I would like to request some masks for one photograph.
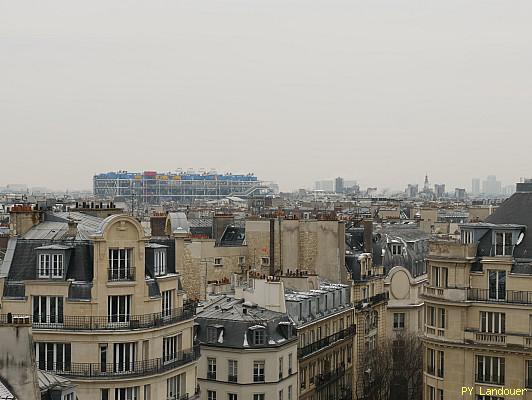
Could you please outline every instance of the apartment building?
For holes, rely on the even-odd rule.
[[[393,338],[398,334],[417,334],[422,332],[424,327],[424,303],[421,297],[424,285],[428,282],[426,275],[421,275],[417,277],[413,277],[407,268],[400,266],[396,266],[390,270],[384,279],[384,286],[385,290],[388,294],[388,302],[386,308],[386,337]]]
[[[11,220],[17,228],[16,235],[10,239],[5,258],[0,268],[1,306],[3,316],[31,315],[36,364],[42,370],[69,378],[76,386],[78,400],[157,400],[193,398],[196,392],[196,362],[199,357],[199,347],[194,344],[193,335],[195,307],[187,302],[175,266],[175,240],[152,241],[138,221],[126,215],[113,215],[103,219],[78,212],[53,212],[33,209],[28,206],[16,206],[11,211]]]
[[[461,396],[461,387],[471,387],[471,393],[466,393],[463,397],[477,400],[510,399],[515,398],[532,399],[532,391],[516,394],[515,389],[532,388],[532,266],[531,262],[532,238],[528,230],[532,225],[532,185],[528,183],[517,184],[517,192],[497,208],[484,222],[465,224],[460,225],[460,241],[433,241],[430,245],[428,260],[428,283],[423,292],[426,314],[423,340],[425,353],[424,368],[424,398],[428,400],[452,399]]]
[[[350,298],[351,292],[350,286],[342,284],[328,284],[320,281],[318,276],[302,272],[295,272],[267,279],[252,279],[247,287],[237,289],[236,296],[270,309],[287,314],[294,325],[297,335],[297,360],[299,373],[298,382],[298,399],[319,400],[329,399],[346,400],[352,398],[353,367],[353,342],[356,332],[354,321],[353,306]]]
[[[358,265],[352,272],[353,281],[351,298],[354,304],[355,322],[357,329],[353,355],[356,361],[354,365],[353,384],[354,398],[359,399],[371,398],[375,388],[374,377],[370,368],[368,368],[373,352],[377,349],[378,344],[385,340],[387,330],[386,307],[388,296],[384,286],[384,266],[373,266],[373,258],[371,253],[361,253],[357,259]]]
[[[198,369],[198,378],[202,400],[295,400],[297,396],[297,376],[298,372],[297,355],[297,338],[293,331],[292,324],[287,315],[260,307],[253,303],[232,297],[220,296],[217,300],[211,303],[197,316],[197,338],[201,343],[202,355]]]

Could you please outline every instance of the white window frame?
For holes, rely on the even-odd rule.
[[[109,276],[113,281],[118,280],[128,280],[132,273],[133,248],[109,248]]]
[[[118,343],[114,343],[113,350],[113,358],[114,372],[124,372],[133,371],[136,366],[136,352],[137,342],[122,342]]]
[[[505,361],[504,357],[498,357],[483,355],[476,355],[475,362],[475,366],[476,370],[477,378],[482,374],[483,379],[481,383],[487,383],[502,384],[501,379],[503,377],[505,377]],[[482,367],[483,371],[479,371],[479,362],[482,358]],[[475,379],[476,382],[480,382],[480,380]],[[497,375],[494,374],[496,368]],[[489,376],[486,375],[489,372],[491,372]],[[496,378],[496,380],[490,379],[492,378]],[[486,376],[489,378],[486,380]]]
[[[132,295],[118,295],[116,296],[108,296],[108,323],[114,324],[115,322],[119,327],[121,323],[122,324],[126,324],[130,321],[132,313],[131,307],[132,305]]]
[[[37,367],[44,366],[42,369],[50,371],[70,371],[71,365],[71,343],[42,342],[35,342],[35,359]],[[41,360],[41,348],[45,359]],[[52,359],[48,359],[51,354]],[[62,351],[58,351],[60,347]]]
[[[162,304],[162,314],[163,318],[168,318],[172,316],[173,305],[174,303],[175,291],[176,290],[172,289],[171,290],[163,291],[162,294],[162,300],[161,298]]]
[[[115,388],[115,400],[138,400],[140,399],[139,394],[139,386],[133,386],[135,387],[119,388]]]
[[[253,363],[253,382],[265,382],[265,360],[254,360]]]
[[[390,243],[390,250],[392,255],[402,255],[402,251],[403,247],[402,244],[398,243]]]
[[[405,313],[403,312],[395,312],[397,313],[393,313],[393,328],[396,329],[404,329],[405,327]]]
[[[40,253],[38,257],[39,262],[38,267],[38,278],[43,279],[62,279],[64,276],[64,255],[61,253]]]
[[[238,380],[238,360],[233,359],[229,359],[228,362],[228,381],[233,382],[237,382]],[[230,379],[233,378],[235,379]]]
[[[166,249],[155,249],[154,252],[154,270],[155,276],[163,276],[167,274],[167,264]]]
[[[180,339],[181,333],[170,336],[163,337],[163,363],[169,363],[174,361],[178,359],[181,349],[179,348],[181,341],[181,337]]]
[[[238,262],[240,266],[245,265],[246,259],[246,257],[244,256],[239,256],[238,258]]]
[[[488,311],[480,311],[480,332],[486,333],[503,334],[505,333],[505,313]]]
[[[253,345],[265,345],[266,343],[266,329],[264,328],[259,328],[252,330],[253,334]]]
[[[32,296],[33,306],[33,318],[32,320],[33,324],[54,324],[61,325],[64,321],[64,301],[63,297],[57,296]]]
[[[494,256],[505,256],[512,255],[513,245],[513,236],[512,232],[506,231],[494,231]],[[500,235],[502,236],[502,244],[499,245],[496,238]],[[505,242],[507,242],[509,236],[509,244]],[[508,246],[511,246],[511,248],[507,249]],[[499,249],[500,245],[503,247]]]
[[[261,259],[261,265],[264,266],[270,266],[270,257],[268,256],[262,256]]]
[[[461,236],[462,244],[472,244],[473,242],[473,236],[474,238],[473,231],[471,230],[462,230],[461,232]]]

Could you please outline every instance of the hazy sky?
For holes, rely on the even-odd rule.
[[[254,172],[261,178],[278,182],[283,190],[312,185],[315,180],[339,176],[357,180],[364,186],[402,188],[411,181],[422,182],[426,171],[433,182],[470,187],[471,177],[495,174],[507,184],[532,174],[532,4],[530,0],[471,1],[463,0],[232,0],[148,1],[118,0],[48,1],[0,0],[0,184],[19,183],[57,188],[91,188],[93,173],[120,169],[169,171],[178,168],[215,168],[219,171]]]

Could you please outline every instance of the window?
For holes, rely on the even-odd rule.
[[[177,360],[179,354],[182,349],[182,339],[181,334],[167,337],[163,337],[163,362],[166,363]]]
[[[499,270],[488,270],[488,284],[489,300],[505,300],[506,296],[506,272]]]
[[[256,382],[264,382],[265,380],[265,361],[254,361],[253,366],[253,381]]]
[[[436,353],[434,349],[428,348],[427,349],[427,372],[430,376],[435,374],[435,361]]]
[[[429,385],[428,388],[428,400],[436,400],[435,397],[435,388]]]
[[[437,372],[437,376],[443,378],[444,376],[444,352],[442,351],[437,351],[437,360],[438,364]]]
[[[405,325],[405,313],[394,313],[393,316],[393,328],[396,329],[404,329]]]
[[[124,295],[122,296],[108,296],[108,322],[113,323],[129,322],[131,315],[131,295]]]
[[[436,312],[435,307],[431,306],[427,306],[427,325],[431,326],[435,326],[436,324]]]
[[[269,266],[270,264],[270,258],[268,257],[261,257],[261,265],[264,266]]]
[[[186,372],[181,374],[167,379],[167,396],[166,400],[177,400],[183,393],[186,386]]]
[[[109,275],[108,277],[109,281],[132,280],[134,279],[133,275],[133,271],[131,263],[132,257],[132,249],[109,249]]]
[[[151,384],[146,384],[148,385],[144,385],[144,400],[151,400]]]
[[[504,358],[499,357],[485,356],[481,355],[477,355],[477,372],[476,381],[482,383],[504,384],[505,372],[505,362]]]
[[[284,359],[283,357],[279,357],[279,379],[281,379],[283,378],[284,370],[283,372],[284,367],[283,365]]]
[[[300,385],[301,389],[305,389],[306,387],[306,368],[302,368],[300,371]]]
[[[292,353],[289,353],[288,358],[288,374],[291,375],[292,373],[293,356]]]
[[[99,349],[100,367],[100,371],[103,372],[107,372],[107,357],[108,345],[105,343],[101,343],[103,344],[99,344]]]
[[[114,372],[122,372],[133,371],[135,367],[136,349],[136,342],[127,342],[123,343],[114,343]]]
[[[63,324],[63,297],[49,296],[32,296],[33,302],[33,324]]]
[[[444,288],[448,287],[448,269],[445,267],[432,267],[432,285],[436,287]]]
[[[512,232],[495,232],[495,255],[497,256],[512,255],[513,246],[512,245]]]
[[[239,265],[244,265],[245,263],[245,256],[240,256],[239,255],[238,260]]]
[[[261,328],[258,328],[253,330],[253,344],[256,345],[264,345],[266,341],[265,329]]]
[[[213,343],[217,342],[218,338],[218,328],[214,326],[208,326],[207,329],[207,340],[209,343]]]
[[[238,400],[238,398],[237,394],[232,393],[228,393],[228,400]]]
[[[109,400],[109,389],[107,388],[102,388],[104,389],[100,389],[100,399],[103,400]]]
[[[35,347],[36,364],[40,370],[56,371],[58,372],[65,371],[70,371],[71,367],[71,343],[62,343],[36,342]]]
[[[166,274],[167,273],[166,254],[166,249],[156,249],[154,252],[154,271],[156,276],[162,276]]]
[[[207,377],[209,379],[216,379],[216,359],[214,358],[208,358],[207,361],[208,362]]]
[[[253,400],[265,400],[265,395],[264,393],[260,393],[258,394],[254,394],[253,396]]]
[[[228,360],[228,381],[231,382],[237,382],[238,380],[238,361],[236,360]]]
[[[473,242],[473,231],[467,230],[462,230],[461,233],[461,240],[462,244],[472,244]]]
[[[480,311],[480,319],[481,323],[480,330],[481,332],[492,333],[496,333],[500,334],[505,333],[505,313],[490,312]]]
[[[292,400],[292,385],[289,385],[288,388],[287,400]]]
[[[66,394],[64,395],[62,400],[75,400],[74,395],[75,394],[71,392],[71,393]]]
[[[392,255],[401,255],[402,253],[402,245],[398,243],[391,243],[390,246],[390,248]]]
[[[168,290],[162,292],[162,314],[163,318],[167,318],[172,316],[173,302],[174,294],[174,290]]]
[[[280,400],[284,400],[284,392],[285,391],[281,390],[280,389],[278,399]]]
[[[532,388],[532,360],[527,360],[526,363],[526,380],[525,384],[527,388]]]
[[[445,308],[438,308],[438,328],[445,329],[446,327],[446,312]]]
[[[437,400],[444,400],[443,391],[442,389],[438,389],[437,392],[437,396],[438,394]]]
[[[223,258],[219,257],[215,258],[214,259],[214,266],[223,266]]]
[[[207,393],[207,399],[210,400],[215,400],[217,399],[216,392],[217,391],[208,390]]]
[[[139,400],[139,388],[138,386],[136,387],[120,388],[116,388],[115,391],[115,400]]]
[[[47,278],[56,279],[63,278],[64,269],[63,260],[63,254],[54,254],[46,253],[44,254],[39,254],[38,275],[39,278]]]

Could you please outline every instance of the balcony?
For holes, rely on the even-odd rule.
[[[165,361],[161,358],[126,363],[122,362],[110,363],[56,363],[53,365],[48,364],[47,367],[53,366],[45,370],[64,376],[81,379],[88,378],[128,377],[135,377],[151,375],[162,373],[178,368],[199,359],[200,355],[200,348],[198,344],[192,348],[178,353],[177,352],[175,360]]]
[[[375,305],[383,301],[387,301],[388,299],[388,294],[387,292],[383,292],[365,299],[360,300],[355,306],[355,309],[359,310],[363,308],[365,304],[369,304],[371,306]]]
[[[425,297],[434,298],[442,300],[453,301],[466,301],[466,288],[445,288],[430,286],[423,286],[422,292],[422,296]]]
[[[532,337],[525,334],[507,333],[500,333],[480,332],[476,329],[467,329],[464,333],[464,341],[467,343],[480,344],[494,346],[501,346],[520,347],[529,349],[532,348]]]
[[[532,304],[532,291],[520,291],[508,290],[496,293],[490,293],[490,289],[467,288],[467,300],[472,301],[490,302],[499,303],[526,304]]]
[[[429,242],[429,258],[444,258],[465,259],[472,258],[476,257],[477,251],[477,244],[463,244],[459,241],[445,240],[434,240]]]
[[[135,279],[135,268],[133,267],[129,267],[125,268],[108,268],[108,282],[127,281],[134,281]]]
[[[356,325],[352,325],[345,329],[327,337],[319,340],[304,347],[298,349],[298,358],[303,358],[311,354],[321,350],[335,343],[354,336],[356,333]]]
[[[346,370],[344,365],[326,373],[318,374],[315,378],[316,390],[319,390],[331,383],[332,383],[344,376]]]
[[[75,331],[90,330],[125,330],[148,329],[170,325],[182,321],[194,318],[195,314],[195,305],[190,303],[181,308],[177,308],[163,313],[156,313],[140,315],[123,315],[101,316],[86,316],[82,315],[76,316],[42,316],[34,315],[31,319],[33,329],[73,330]],[[7,323],[8,319],[7,313],[0,315],[0,323]]]

